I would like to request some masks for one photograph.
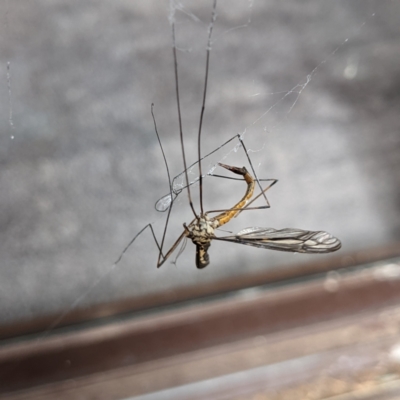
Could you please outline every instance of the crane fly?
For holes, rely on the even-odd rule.
[[[170,193],[159,200],[156,204],[157,211],[168,211],[161,243],[157,240],[152,224],[147,224],[127,245],[115,263],[116,265],[139,235],[146,229],[150,229],[159,251],[157,267],[161,267],[174,252],[181,242],[189,238],[196,247],[196,266],[200,269],[205,268],[210,262],[208,251],[212,240],[216,240],[273,250],[298,253],[320,254],[333,252],[341,248],[341,241],[325,231],[314,231],[292,228],[279,229],[256,227],[248,227],[233,235],[219,237],[215,235],[215,230],[226,224],[233,218],[237,217],[242,211],[266,208],[271,207],[264,193],[276,183],[277,179],[258,179],[243,141],[239,134],[237,136],[249,162],[254,178],[245,167],[237,167],[219,163],[219,166],[235,174],[240,175],[247,185],[245,194],[235,205],[228,209],[204,212],[203,205],[203,183],[201,145],[202,126],[205,108],[208,79],[212,32],[216,16],[216,0],[214,0],[211,21],[208,32],[208,40],[206,54],[206,63],[203,96],[197,140],[199,178],[194,182],[189,182],[185,151],[182,123],[179,89],[177,51],[175,36],[175,2],[171,0],[171,14],[170,18],[172,30],[173,51],[176,97],[182,158],[184,171],[177,176],[184,174],[185,180],[185,187],[176,192],[173,188],[167,162],[158,132],[153,110],[153,104],[151,110],[155,131],[162,153],[168,177]],[[183,224],[184,230],[169,250],[164,255],[163,250],[168,224],[175,198],[185,188],[187,192],[189,205],[194,216],[193,220],[188,224]],[[200,202],[200,213],[196,212],[191,195],[191,184],[199,182]],[[267,205],[249,208],[249,205],[260,196],[264,197]],[[256,183],[262,192],[253,198]],[[268,181],[272,182],[265,188],[261,187],[260,181]],[[235,138],[234,136],[217,149],[210,153],[211,154]],[[219,212],[217,216],[211,217],[207,214]],[[183,250],[179,250],[179,256]]]
[[[196,245],[196,266],[200,269],[205,267],[210,263],[208,252],[212,240],[218,240],[242,244],[267,249],[291,252],[308,253],[326,253],[335,251],[341,248],[341,242],[336,238],[328,233],[323,231],[310,231],[299,229],[287,228],[279,230],[271,228],[250,227],[245,229],[234,235],[222,237],[215,236],[214,231],[227,223],[241,212],[253,196],[255,185],[254,179],[245,167],[240,168],[220,163],[218,165],[238,175],[242,175],[247,185],[246,191],[242,199],[230,209],[226,210],[213,218],[210,218],[207,213],[202,214],[188,225],[184,224],[184,231],[166,255],[160,265],[166,260],[179,244],[185,236],[189,239]]]

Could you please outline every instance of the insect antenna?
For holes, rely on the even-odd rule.
[[[204,84],[202,105],[201,109],[199,125],[198,136],[198,152],[199,174],[199,186],[200,202],[200,206],[201,214],[204,215],[203,204],[203,198],[202,194],[203,184],[201,149],[201,136],[203,119],[204,115],[208,81],[209,65],[211,49],[211,40],[214,23],[216,19],[216,6],[217,0],[214,0],[212,13],[211,20],[209,27],[208,36],[208,40],[206,54],[206,63]]]

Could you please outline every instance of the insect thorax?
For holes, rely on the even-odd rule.
[[[192,224],[187,227],[188,231],[187,237],[192,240],[195,245],[204,246],[210,243],[211,240],[215,237],[214,232],[218,225],[218,221],[214,221],[209,218],[207,214],[203,214],[199,219],[194,221]]]

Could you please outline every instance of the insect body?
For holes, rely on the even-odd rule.
[[[206,267],[210,263],[209,259],[208,250],[211,244],[211,240],[215,238],[214,231],[218,226],[218,221],[209,218],[206,213],[197,220],[195,219],[188,227],[184,225],[187,237],[196,245],[196,264],[197,268],[202,268]]]
[[[210,263],[208,252],[212,239],[242,244],[268,249],[292,252],[309,253],[326,253],[338,250],[341,246],[341,242],[335,237],[324,231],[310,231],[299,229],[287,228],[279,230],[271,228],[265,228],[253,227],[247,228],[234,235],[222,237],[215,236],[214,231],[218,228],[227,223],[241,212],[247,204],[254,193],[255,181],[245,167],[240,168],[226,165],[220,163],[219,165],[237,174],[242,175],[247,184],[247,189],[245,194],[241,200],[231,208],[212,218],[205,213],[192,221],[188,226],[184,224],[185,231],[173,248],[186,236],[196,245],[196,264],[197,268],[204,268]]]
[[[184,225],[187,237],[196,245],[196,264],[197,268],[205,268],[209,263],[209,257],[207,252],[212,239],[216,238],[214,234],[214,230],[230,221],[233,218],[245,207],[254,192],[255,182],[252,176],[250,175],[245,167],[241,168],[226,165],[219,163],[219,165],[237,174],[242,175],[244,179],[248,184],[246,192],[244,196],[236,205],[213,218],[210,219],[206,213],[198,218],[200,219],[195,218],[189,226]]]

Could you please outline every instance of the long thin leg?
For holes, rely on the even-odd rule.
[[[176,48],[175,29],[175,23],[173,19],[172,24],[172,29],[173,51],[174,66],[175,78],[175,84],[177,105],[180,136],[181,147],[184,169],[188,196],[189,204],[195,217],[199,218],[198,217],[193,204],[191,196],[187,168],[183,135],[183,131],[181,114],[180,103],[179,91],[178,68]]]
[[[166,158],[159,135],[153,110],[154,105],[152,103],[151,112],[158,141],[161,149],[167,172],[170,190],[169,196],[171,200],[161,241],[161,246],[158,242],[151,224],[146,225],[138,234],[136,234],[124,249],[114,264],[118,264],[126,252],[140,234],[148,227],[150,228],[154,239],[157,245],[159,252],[157,267],[159,267],[164,263],[177,247],[185,235],[185,230],[180,236],[164,257],[162,251],[164,244],[170,216],[173,204],[173,193],[168,164]],[[190,188],[183,136],[183,131],[180,104],[179,88],[178,69],[175,32],[175,23],[173,19],[172,24],[173,56],[174,61],[175,83],[179,125],[181,146],[185,177],[188,194],[189,203],[195,217],[198,218],[191,197]],[[214,1],[211,24],[210,23],[207,51],[206,71],[202,107],[199,126],[198,139],[198,147],[200,178],[200,198],[201,212],[203,215],[203,209],[201,187],[202,183],[201,176],[201,151],[200,147],[202,123],[204,114],[208,79],[209,62],[211,42],[211,38],[213,23],[216,17],[216,0]]]
[[[200,159],[201,161],[212,155],[212,154],[216,152],[237,138],[238,135],[236,135],[231,138],[215,149]],[[184,187],[177,189],[173,189],[174,194],[178,195],[179,194],[187,187],[185,185]],[[176,180],[177,180],[185,173],[184,171],[174,177],[172,184],[173,188]],[[195,166],[200,161],[196,161],[189,166],[188,169],[189,170]],[[195,183],[199,180],[199,178],[194,181],[189,183],[189,185],[191,185]]]
[[[257,179],[258,183],[261,181],[272,181],[272,183],[265,189],[250,201],[247,204],[241,211],[244,211],[249,209],[253,209],[270,208],[270,205],[268,201],[268,204],[266,206],[254,207],[253,208],[249,207],[249,206],[261,196],[264,196],[265,199],[265,192],[278,182],[278,180],[276,179]]]
[[[174,189],[175,181],[179,179],[179,178],[186,173],[184,171],[179,174],[173,178],[172,185],[172,191],[175,196],[171,195],[170,193],[161,197],[155,204],[155,209],[160,212],[165,212],[173,202],[180,193],[187,188],[187,185],[183,186],[178,189]],[[215,149],[200,159],[203,160],[219,150],[229,143],[237,138],[237,134],[231,138]],[[187,172],[199,162],[197,161],[190,165],[187,169]],[[189,186],[190,186],[199,181],[199,177],[195,181],[189,182]],[[234,178],[228,178],[231,179],[236,179]],[[208,176],[213,176],[212,174]]]
[[[260,195],[264,195],[263,196],[268,206],[270,205],[268,200],[262,188],[259,180],[256,173],[250,158],[249,156],[243,140],[242,139],[240,135],[237,135],[240,142],[245,152],[247,158],[251,167],[255,181],[256,181],[261,192]]]
[[[166,254],[167,255],[163,256],[163,260],[161,262],[159,261],[157,265],[157,268],[161,267],[161,266],[170,256],[175,250],[182,240],[186,235],[186,231],[183,231],[182,233]],[[178,256],[180,255],[179,253]]]
[[[136,234],[126,246],[123,250],[118,258],[114,263],[113,265],[117,265],[120,262],[124,255],[131,246],[135,241],[140,234],[147,228],[150,228],[151,231],[154,239],[159,251],[159,259],[161,254],[164,260],[164,256],[162,254],[162,250],[158,242],[153,229],[152,224],[149,223]]]
[[[159,252],[158,256],[157,267],[159,267],[166,259],[163,254],[162,251],[164,244],[168,226],[173,204],[172,203],[168,210],[168,211],[161,241],[161,246],[158,242],[155,233],[151,224],[148,224],[134,236],[128,244],[123,250],[118,258],[115,262],[114,265],[118,264],[126,252],[134,242],[139,235],[148,227],[152,230],[151,231]],[[154,103],[151,106],[151,113],[153,120],[155,131],[160,147],[165,164],[166,167],[171,199],[173,194],[172,187],[171,179],[170,175],[169,168],[164,150],[162,146],[161,140],[158,131],[155,117],[154,112]]]
[[[204,115],[206,98],[208,81],[209,65],[210,56],[211,50],[211,40],[213,28],[216,17],[216,5],[217,1],[214,0],[211,21],[209,27],[209,31],[207,47],[206,54],[206,64],[204,84],[202,105],[201,109],[199,125],[198,134],[198,146],[199,180],[199,184],[200,206],[201,214],[204,215],[203,202],[203,197],[202,192],[203,184],[201,156],[201,136],[203,119]],[[186,183],[188,184],[188,180]]]
[[[262,195],[274,185],[278,180],[276,179],[260,179],[260,181],[271,181],[272,183],[270,184],[262,190],[262,192],[253,199],[247,203],[248,204],[244,207],[239,209],[231,208],[233,209],[223,209],[207,211],[207,214],[211,213],[220,212],[224,212],[229,210],[234,211],[239,211],[239,213],[234,217],[236,218],[242,211],[253,210],[257,210],[270,208],[270,204],[263,206],[254,207],[250,207],[248,206],[252,203]],[[234,179],[236,178],[231,178]]]
[[[140,230],[131,240],[126,246],[123,250],[118,258],[113,265],[117,265],[121,260],[127,251],[135,241],[145,230],[145,229],[150,228],[153,237],[159,251],[159,254],[157,264],[158,269],[171,255],[182,240],[185,236],[186,230],[182,233],[172,246],[164,256],[162,253],[162,249],[157,240],[152,224],[148,224]]]
[[[259,182],[269,180],[267,179],[259,179],[256,174],[249,155],[242,139],[239,134],[237,134],[229,139],[225,142],[209,153],[200,159],[203,160],[215,153],[227,145],[234,140],[238,139],[245,153],[255,178],[261,191],[244,209],[248,208],[248,205],[257,199],[258,199],[262,194],[268,206],[264,208],[270,207],[269,201],[265,196]],[[182,191],[187,188],[187,185],[183,186],[178,189],[174,189],[175,182],[183,175],[185,174],[185,170],[173,178],[172,185],[172,190],[175,197],[173,195],[169,194],[163,196],[157,201],[155,205],[155,209],[160,212],[165,212],[168,208]],[[200,177],[189,183],[189,187],[190,186],[200,181]],[[195,166],[199,161],[196,161],[189,166],[186,172]],[[239,180],[243,180],[238,178],[228,177],[224,177],[228,179]],[[225,176],[210,174],[208,176],[223,177]],[[270,180],[277,182],[279,180],[273,179]]]
[[[154,105],[152,104],[151,108],[151,112],[153,120],[155,130],[156,134],[162,153],[163,157],[166,167],[171,199],[173,195],[172,189],[172,186],[169,169],[166,157],[162,145],[158,131],[155,117],[153,109]],[[164,244],[168,226],[170,217],[172,210],[172,203],[170,207],[169,207],[167,215],[163,233],[161,241],[161,246],[159,246],[159,253],[157,265],[158,267],[160,264],[160,260],[162,256],[162,251]],[[155,237],[154,233],[153,231],[153,236]]]

